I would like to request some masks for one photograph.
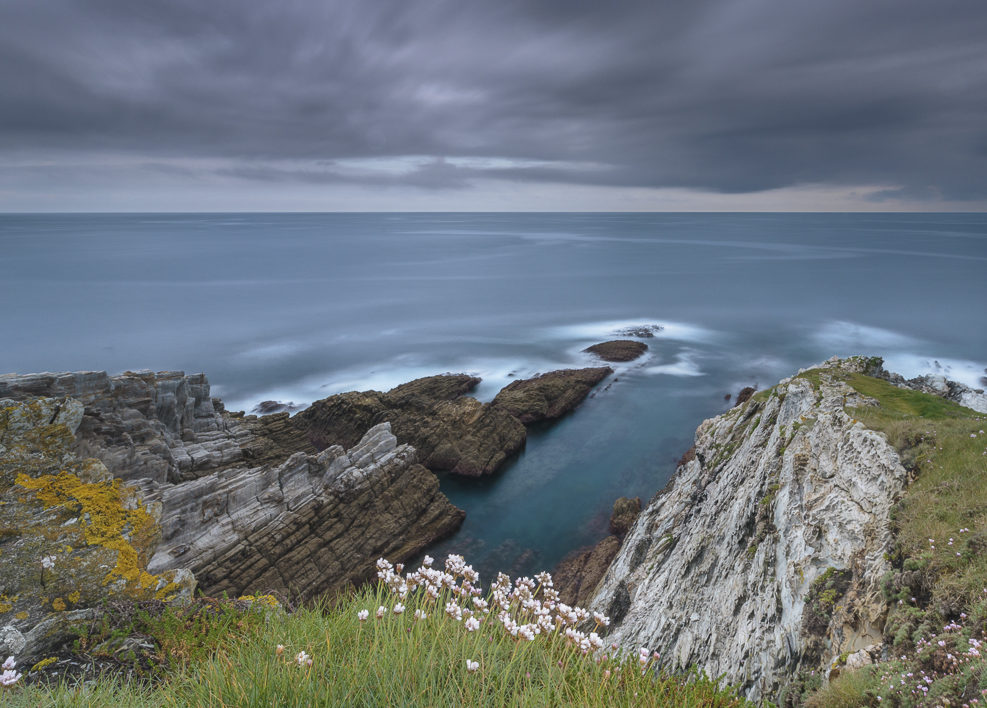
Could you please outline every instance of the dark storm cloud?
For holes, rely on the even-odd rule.
[[[202,170],[250,181],[407,185],[433,189],[466,188],[477,178],[634,187],[690,187],[738,193],[808,183],[888,185],[887,198],[930,193],[950,200],[987,198],[987,6],[982,1],[925,3],[843,0],[812,3],[753,0],[612,3],[561,1],[442,2],[298,0],[276,3],[93,0],[59,1],[0,4],[0,160],[123,155],[170,169]],[[337,161],[397,156],[430,157],[410,169],[384,174],[339,167]],[[440,158],[505,158],[517,164],[482,166],[447,162]],[[176,167],[176,160],[225,160],[220,168]],[[312,165],[285,168],[283,161]]]

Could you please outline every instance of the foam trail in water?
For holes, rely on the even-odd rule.
[[[918,341],[908,336],[889,330],[846,321],[832,321],[827,323],[812,336],[820,345],[836,354],[843,355],[869,355],[872,349],[886,349],[913,347]]]
[[[696,352],[688,350],[678,353],[673,363],[648,367],[643,369],[644,373],[653,375],[659,374],[683,377],[691,377],[704,376],[705,374],[700,368],[696,360]]]
[[[586,340],[593,343],[622,336],[623,331],[659,325],[662,329],[654,333],[654,338],[666,338],[675,340],[702,343],[710,342],[716,338],[715,332],[694,324],[667,321],[657,319],[644,318],[631,320],[614,320],[590,322],[553,327],[549,331],[554,338]]]

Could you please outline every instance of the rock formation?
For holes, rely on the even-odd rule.
[[[575,408],[586,396],[593,386],[613,371],[607,367],[549,372],[533,379],[515,381],[503,389],[491,403],[484,404],[466,395],[481,379],[463,374],[425,377],[399,386],[385,393],[373,391],[343,393],[318,401],[291,419],[291,424],[310,441],[313,449],[318,450],[332,444],[353,445],[373,426],[387,421],[399,442],[415,446],[422,464],[434,472],[447,472],[468,476],[490,475],[523,448],[526,438],[525,425],[561,416]]]
[[[513,415],[464,395],[479,383],[480,379],[465,375],[441,375],[419,379],[397,387],[385,393],[374,391],[342,393],[316,402],[293,418],[292,424],[305,432],[316,450],[334,444],[353,445],[372,427],[382,422],[389,422],[398,441],[415,447],[423,465],[436,472],[448,472],[469,476],[478,476],[492,473],[523,447],[526,437],[525,428]]]
[[[406,559],[456,530],[465,516],[440,493],[437,477],[415,462],[416,451],[408,445],[398,446],[387,422],[373,427],[349,452],[336,444],[316,455],[296,453],[280,464],[248,468],[228,468],[180,485],[146,485],[144,497],[161,503],[161,540],[148,566],[152,573],[183,566],[193,571],[202,589],[209,595],[275,591],[304,600],[360,583],[373,575],[373,562],[380,557]]]
[[[586,606],[590,600],[612,561],[620,549],[622,541],[641,511],[641,499],[621,497],[614,504],[609,523],[610,534],[593,546],[577,550],[566,556],[553,571],[553,579],[561,601],[571,605]]]
[[[640,357],[648,350],[648,346],[642,342],[631,340],[615,340],[592,345],[582,351],[593,354],[606,362],[626,362],[634,360]]]
[[[67,622],[81,618],[103,599],[115,596],[167,599],[190,594],[197,572],[199,587],[207,593],[279,590],[302,601],[368,577],[379,554],[402,560],[457,529],[465,515],[440,494],[436,478],[416,461],[415,449],[397,443],[387,424],[372,427],[347,452],[338,444],[318,452],[284,413],[259,418],[226,413],[210,396],[205,376],[142,372],[110,377],[102,372],[0,376],[0,587],[0,634],[23,646],[16,652],[30,658],[47,648]]]
[[[983,389],[973,389],[963,384],[946,379],[943,375],[933,374],[922,376],[907,380],[897,374],[887,374],[886,377],[889,382],[900,387],[908,388],[942,397],[979,412],[987,413],[987,396]]]
[[[611,640],[632,648],[643,646],[660,652],[665,665],[676,669],[694,665],[740,686],[753,699],[772,698],[796,670],[824,670],[838,654],[858,652],[881,641],[885,604],[880,588],[891,540],[890,512],[906,483],[906,471],[883,435],[863,427],[844,408],[869,404],[839,374],[870,371],[873,361],[858,358],[832,361],[767,390],[698,427],[693,454],[686,456],[667,488],[655,496],[635,522],[590,605],[612,616]]]
[[[590,368],[553,371],[530,379],[514,381],[499,392],[490,407],[506,411],[525,424],[529,424],[559,418],[572,410],[582,402],[594,386],[614,371],[609,367]]]

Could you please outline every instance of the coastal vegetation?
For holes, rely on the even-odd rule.
[[[847,410],[867,427],[884,433],[899,454],[911,480],[893,516],[895,546],[890,558],[893,569],[884,580],[883,592],[890,608],[884,630],[885,659],[853,671],[837,665],[838,677],[806,701],[808,706],[975,706],[987,703],[987,664],[982,646],[987,639],[987,438],[987,416],[935,395],[895,386],[883,379],[852,372],[843,377],[853,389],[877,403]],[[801,376],[818,382],[818,373],[810,371]]]
[[[476,573],[460,556],[449,556],[443,569],[433,568],[429,557],[417,571],[402,576],[402,567],[379,561],[378,583],[325,602],[289,611],[275,599],[261,596],[231,600],[199,600],[189,605],[139,604],[109,608],[102,622],[80,630],[75,649],[115,668],[89,681],[30,681],[46,667],[25,670],[24,679],[1,690],[5,706],[115,705],[122,706],[225,705],[229,706],[406,705],[581,705],[748,706],[727,686],[698,672],[671,676],[654,669],[659,657],[645,647],[626,652],[606,643],[599,633],[610,621],[604,616],[559,602],[549,574],[513,580],[501,574],[483,594]]]

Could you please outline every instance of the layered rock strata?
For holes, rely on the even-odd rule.
[[[790,379],[722,415],[704,422],[697,430],[693,455],[685,456],[670,484],[649,503],[630,531],[590,605],[612,616],[612,642],[659,651],[666,666],[679,669],[695,665],[738,685],[754,700],[777,695],[784,682],[798,670],[825,670],[836,655],[862,650],[881,641],[885,604],[879,585],[889,566],[885,556],[891,545],[890,513],[906,482],[907,473],[883,435],[865,428],[843,409],[870,403],[835,374],[854,372],[871,373],[872,360],[831,360],[818,369]]]
[[[122,594],[134,598],[188,596],[196,580],[206,594],[280,591],[302,601],[368,577],[379,554],[402,560],[457,529],[465,516],[440,493],[436,477],[418,463],[415,449],[397,443],[386,423],[371,428],[347,451],[335,444],[319,452],[285,412],[260,418],[227,413],[211,395],[204,375],[140,372],[111,377],[101,372],[0,376],[0,607],[0,626],[6,635],[25,637],[23,652],[39,651],[49,644],[31,642],[32,632],[50,637],[71,613],[87,612],[105,598]]]
[[[408,445],[399,446],[387,422],[370,429],[359,443],[347,451],[337,444],[315,455],[297,452],[278,465],[226,469],[180,485],[145,485],[144,497],[161,503],[161,540],[149,564],[149,571],[158,572],[177,567],[189,567],[206,593],[237,595],[254,591],[277,591],[295,598],[307,599],[360,583],[373,575],[373,562],[380,557],[406,559],[456,530],[466,516],[441,494],[436,476],[416,462],[416,451]]]

